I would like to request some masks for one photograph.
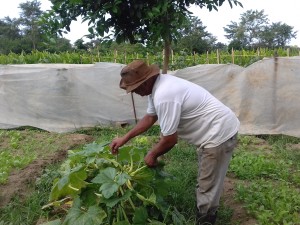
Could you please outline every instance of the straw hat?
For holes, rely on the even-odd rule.
[[[125,89],[127,93],[131,92],[139,86],[144,82],[150,78],[156,75],[160,74],[160,70],[158,66],[153,64],[153,65],[148,66],[143,60],[135,60],[129,64],[121,70],[121,78],[120,85],[119,83],[120,88]]]

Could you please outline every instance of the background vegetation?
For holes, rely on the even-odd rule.
[[[48,62],[55,63],[55,58],[60,58],[60,54],[64,55],[62,59],[57,60],[58,62],[65,61],[68,63],[86,63],[85,57],[76,61],[68,60],[67,54],[89,55],[93,55],[89,62],[102,60],[107,61],[112,61],[105,59],[117,51],[119,55],[132,55],[137,54],[145,58],[147,54],[158,57],[163,60],[163,50],[164,48],[162,40],[157,38],[153,42],[143,43],[145,40],[141,37],[135,36],[135,44],[131,44],[124,39],[117,39],[117,34],[112,31],[108,33],[102,32],[97,32],[92,29],[88,29],[91,33],[85,36],[85,40],[79,39],[72,43],[58,34],[68,32],[68,26],[60,27],[64,24],[60,24],[47,13],[41,10],[39,1],[35,0],[21,3],[19,7],[21,10],[19,18],[9,18],[11,17],[0,18],[0,54],[2,58],[8,54],[10,59],[12,54],[20,55],[20,59],[10,60],[1,60],[0,64],[17,63],[38,63]],[[176,27],[176,36],[170,44],[174,56],[179,56],[183,57],[191,55],[198,55],[205,59],[198,62],[203,63],[207,62],[205,55],[209,52],[209,54],[216,54],[217,49],[221,55],[231,54],[233,49],[236,51],[249,52],[243,55],[256,55],[259,50],[262,56],[274,55],[275,51],[287,51],[288,47],[291,51],[291,55],[299,55],[299,46],[289,46],[290,40],[296,37],[297,33],[294,31],[292,26],[278,22],[269,22],[268,17],[263,11],[249,10],[242,14],[239,21],[231,21],[224,29],[229,43],[228,45],[218,42],[216,37],[212,34],[206,31],[206,27],[199,18],[189,15],[182,19],[182,23]],[[36,59],[26,60],[21,58],[31,54],[37,51],[49,54],[48,58],[37,57]],[[220,60],[220,62],[228,62],[233,60]],[[263,55],[264,51],[273,53]],[[208,61],[212,63],[213,59]]]
[[[163,55],[161,51],[156,54],[150,54],[147,52],[142,51],[136,48],[138,52],[127,51],[125,47],[117,44],[115,50],[110,52],[92,51],[89,52],[85,51],[77,51],[57,53],[52,53],[45,51],[42,52],[38,51],[33,51],[29,53],[22,52],[21,54],[10,53],[6,55],[0,55],[0,64],[25,64],[48,63],[77,64],[91,64],[99,62],[108,62],[126,64],[136,59],[142,59],[151,64],[155,63],[161,67],[163,62]],[[188,54],[183,51],[179,53],[172,53],[169,68],[169,70],[175,70],[197,65],[202,64],[226,64],[231,63],[245,67],[250,65],[253,63],[266,57],[272,57],[277,56],[281,57],[300,56],[300,51],[296,48],[286,49],[280,48],[275,50],[267,49],[258,49],[257,51],[245,50],[236,50],[232,49],[231,52],[223,51],[218,51],[218,50],[201,54],[194,53],[192,54]]]

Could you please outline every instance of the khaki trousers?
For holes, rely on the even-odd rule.
[[[233,151],[237,144],[237,133],[234,136],[220,145],[216,147],[210,148],[202,148],[198,149],[198,165],[199,163],[198,173],[196,193],[197,203],[197,207],[200,214],[213,214],[218,210],[220,198],[223,190],[224,181],[232,155]]]

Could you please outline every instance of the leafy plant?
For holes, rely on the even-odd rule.
[[[57,210],[60,209],[67,212],[61,220],[54,220],[53,223],[58,224],[73,225],[80,224],[112,224],[116,225],[145,224],[184,224],[184,217],[173,207],[168,204],[164,199],[168,193],[168,180],[172,177],[164,172],[162,166],[155,169],[148,168],[144,163],[144,157],[147,149],[128,146],[121,148],[117,156],[112,155],[107,144],[98,144],[94,142],[79,150],[70,151],[68,158],[61,166],[61,176],[55,180],[50,196],[50,203],[43,208],[53,207]]]
[[[92,64],[98,62],[113,62],[126,64],[135,59],[141,59],[145,60],[150,64],[157,64],[162,67],[163,56],[160,54],[155,54],[151,53],[151,49],[144,49],[145,54],[140,56],[137,53],[128,55],[126,50],[121,50],[117,53],[112,51],[102,52],[93,50],[95,51],[71,52],[67,52],[53,53],[45,51],[34,51],[26,53],[17,54],[12,52],[6,55],[0,53],[0,64],[25,64],[48,63],[78,64]],[[194,54],[174,53],[170,62],[170,69],[175,70],[202,64],[224,64],[233,63],[240,66],[246,67],[253,63],[266,57],[274,57],[274,52],[277,51],[278,56],[284,57],[287,56],[285,49],[279,49],[260,49],[260,53],[248,50],[235,50],[233,55],[223,50],[217,54],[216,50],[203,54]],[[299,50],[295,48],[294,51],[289,52],[289,56],[299,56]],[[131,50],[131,47],[127,48]]]
[[[14,169],[19,168],[23,168],[24,166],[29,164],[34,158],[34,156],[20,156],[12,154],[9,150],[5,149],[1,151],[0,152],[0,184],[4,184],[7,181],[9,174],[14,167]]]
[[[234,173],[238,178],[243,179],[251,179],[259,177],[267,177],[286,180],[289,176],[289,169],[285,161],[281,160],[277,160],[273,158],[268,155],[256,155],[250,152],[242,151],[238,151],[240,152],[235,153],[231,162],[230,166],[229,171]]]
[[[268,181],[269,180],[261,179],[248,185],[239,184],[237,187],[237,193],[236,197],[240,200],[244,201],[246,205],[247,210],[252,214],[256,216],[261,225],[265,225],[288,224],[300,224],[300,219],[299,210],[300,200],[299,191],[289,183]]]

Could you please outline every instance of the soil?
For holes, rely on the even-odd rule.
[[[93,137],[91,136],[79,134],[71,134],[67,136],[68,140],[66,144],[61,149],[57,151],[53,154],[43,158],[35,160],[29,165],[23,169],[18,171],[13,172],[10,176],[8,182],[4,185],[0,185],[0,207],[2,207],[9,203],[13,196],[22,193],[20,197],[25,197],[31,192],[30,184],[34,183],[37,178],[42,175],[44,168],[51,164],[62,161],[66,158],[68,150],[82,144],[88,143],[93,141]],[[234,187],[236,180],[232,178],[227,177],[225,181],[224,188],[224,192],[222,198],[226,207],[230,207],[233,211],[232,224],[247,225],[254,225],[258,223],[247,214],[242,204],[237,203],[234,199]]]
[[[257,221],[246,213],[246,210],[244,209],[242,204],[237,202],[234,198],[235,193],[234,188],[236,181],[235,179],[226,177],[224,184],[224,192],[222,198],[224,202],[224,205],[229,207],[234,210],[233,211],[233,215],[231,219],[232,224],[247,225],[256,225]]]
[[[63,137],[67,139],[64,145],[57,151],[53,154],[49,155],[45,157],[34,160],[31,164],[21,170],[13,171],[10,175],[8,181],[5,185],[0,185],[0,207],[7,205],[14,195],[18,194],[22,198],[27,196],[31,189],[30,184],[34,183],[36,179],[42,175],[43,171],[48,165],[56,163],[62,161],[66,158],[68,150],[73,148],[79,145],[91,142],[93,139],[93,137],[87,135],[79,134],[71,134]]]

